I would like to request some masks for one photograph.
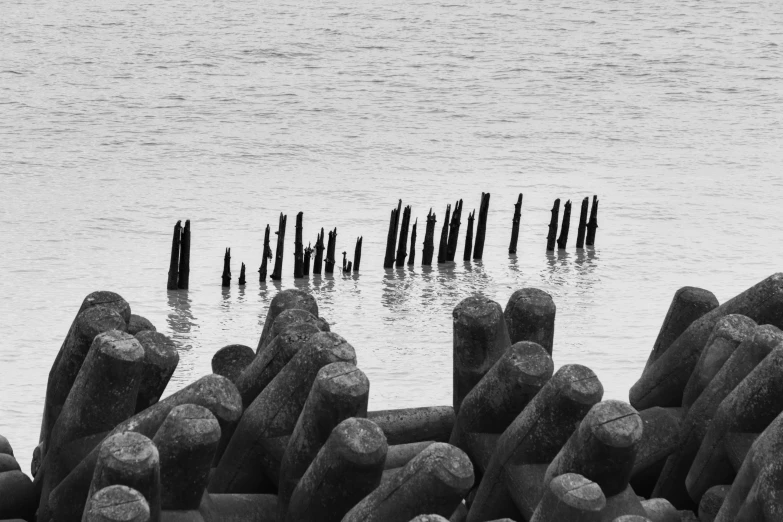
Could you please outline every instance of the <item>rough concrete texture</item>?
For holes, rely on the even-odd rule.
[[[311,324],[319,329],[319,331],[326,332],[330,332],[330,326],[325,320],[314,315],[308,311],[303,309],[294,308],[282,311],[274,320],[268,334],[265,346],[274,340],[275,337],[289,328],[297,324]]]
[[[0,473],[8,471],[21,470],[20,466],[16,460],[13,455],[8,454],[4,453],[0,453]]]
[[[144,349],[144,359],[142,365],[142,373],[135,411],[137,413],[158,402],[164,391],[179,362],[179,355],[176,343],[170,337],[154,331],[146,330],[134,335]]]
[[[279,314],[285,310],[292,309],[302,309],[310,312],[313,316],[318,317],[318,307],[315,298],[309,293],[296,289],[287,289],[281,291],[274,297],[270,303],[265,322],[256,352],[259,353],[271,340],[269,333],[273,323]]]
[[[606,499],[598,484],[578,474],[567,473],[554,478],[546,489],[543,497],[529,522],[558,522],[566,520],[572,522],[594,522],[598,520],[601,512],[606,507]]]
[[[12,447],[10,443],[6,437],[0,435],[0,454],[7,454],[13,456],[14,454]]]
[[[204,522],[278,522],[276,516],[276,505],[277,499],[275,495],[253,494],[219,494],[215,495],[205,494],[198,511],[202,515]]]
[[[455,421],[453,406],[432,406],[430,407],[410,408],[390,410],[383,410],[368,412],[367,418],[376,423],[383,431],[389,444],[395,445],[426,441],[437,441],[444,442],[448,440],[453,428]]]
[[[146,501],[140,492],[126,486],[118,485],[113,485],[97,491],[89,500],[82,519],[83,522],[148,522],[150,518],[150,511]]]
[[[680,522],[680,515],[678,511],[670,502],[665,499],[659,498],[652,498],[654,499],[642,500],[641,504],[645,511],[648,518],[653,522]]]
[[[731,485],[718,485],[711,488],[703,495],[698,510],[698,514],[700,522],[714,522],[731,488]]]
[[[392,445],[388,447],[387,456],[384,465],[384,469],[392,469],[399,468],[407,464],[409,461],[434,442],[435,441],[424,441],[405,444]]]
[[[551,295],[544,291],[534,288],[524,288],[514,292],[511,296],[504,311],[504,317],[508,330],[511,343],[526,341],[535,343],[543,347],[551,357],[553,350],[553,341],[556,311],[556,307]]]
[[[26,520],[34,520],[37,501],[36,493],[32,482],[29,477],[19,470],[12,470],[0,473],[0,518],[5,519],[18,518],[22,518]]]
[[[248,346],[237,344],[232,344],[224,347],[217,351],[213,356],[211,363],[213,373],[225,376],[234,383],[244,370],[256,357],[255,352]]]
[[[637,493],[647,497],[652,490],[665,460],[677,449],[679,441],[679,434],[682,421],[682,409],[653,407],[639,412],[643,425],[642,437],[637,446],[637,453],[631,475],[631,483]],[[643,493],[637,483],[646,491]]]
[[[783,481],[783,459],[778,459],[768,465],[760,472],[739,511],[734,521],[738,522],[778,522],[783,519]]]
[[[599,522],[609,522],[615,520],[617,517],[625,515],[635,515],[643,517],[647,520],[647,514],[642,505],[640,500],[629,485],[625,490],[615,495],[606,498],[606,506],[602,511],[599,518]]]
[[[156,331],[156,327],[146,318],[142,316],[131,314],[128,323],[127,328],[127,332],[131,335],[135,336],[139,333],[143,331]]]

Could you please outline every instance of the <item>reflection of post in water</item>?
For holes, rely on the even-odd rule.
[[[170,310],[166,320],[172,333],[172,337],[181,342],[182,349],[189,349],[191,346],[191,330],[198,327],[195,319],[191,311],[191,304],[188,291],[182,290],[168,291],[168,305]]]
[[[402,304],[405,298],[404,293],[402,290],[404,275],[404,271],[390,271],[386,270],[383,279],[382,306],[389,308],[395,308]]]

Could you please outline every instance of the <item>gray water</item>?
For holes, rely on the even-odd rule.
[[[462,298],[479,291],[505,305],[513,290],[531,285],[551,292],[557,305],[554,363],[582,363],[597,371],[609,398],[624,399],[643,366],[674,292],[683,285],[702,286],[724,301],[781,268],[783,56],[783,4],[778,1],[599,0],[447,2],[338,1],[326,3],[266,1],[74,2],[0,0],[0,420],[0,432],[9,438],[26,470],[37,439],[48,370],[82,298],[93,289],[113,289],[180,344],[181,361],[167,394],[209,372],[212,353],[228,343],[256,344],[269,302],[280,288],[305,287],[316,294],[322,314],[357,350],[359,364],[372,381],[371,409],[446,404],[451,401],[451,310]],[[468,211],[478,207],[482,191],[492,193],[484,261],[383,271],[382,265],[389,212],[401,197],[419,221],[418,261],[428,208],[438,212],[437,238],[446,204],[464,198],[463,239]],[[314,242],[319,227],[338,228],[337,251],[352,254],[356,236],[365,237],[361,273],[293,280],[293,225],[297,211],[305,212],[305,240]],[[166,292],[171,227],[178,219],[193,220],[191,291]],[[282,212],[289,216],[283,283],[258,283],[263,228]],[[549,210],[556,197],[574,201],[570,245],[564,252],[545,255]],[[578,252],[574,247],[579,202],[595,193],[601,198],[596,249]],[[507,255],[514,201],[525,193],[518,256]],[[224,248],[232,247],[233,287],[220,289]],[[248,265],[248,285],[236,287],[241,261]]]

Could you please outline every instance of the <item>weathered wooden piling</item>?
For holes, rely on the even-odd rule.
[[[82,520],[84,522],[151,522],[149,505],[141,493],[129,487],[121,485],[112,485],[98,491],[89,498]]]
[[[564,210],[562,223],[560,235],[557,241],[558,248],[562,250],[566,248],[567,240],[570,227],[571,201],[568,199],[564,206]]]
[[[352,270],[358,273],[360,265],[363,239],[363,235],[357,238],[355,249],[353,265]]]
[[[399,235],[399,241],[397,249],[396,260],[395,266],[400,267],[404,266],[407,255],[407,250],[406,252],[407,245],[409,226],[411,211],[411,206],[409,205],[404,208],[401,227]]]
[[[584,247],[585,234],[587,225],[587,218],[588,212],[589,198],[585,197],[582,201],[580,213],[580,218],[578,228],[578,233],[577,237],[576,248],[580,249]]]
[[[335,226],[334,230],[328,233],[328,240],[327,253],[325,261],[325,273],[333,273],[334,264],[336,263],[335,256],[337,230]]]
[[[463,205],[463,201],[461,198],[455,205],[451,220],[449,227],[447,253],[446,262],[453,262],[456,254],[459,231],[461,223],[461,216]]]
[[[344,251],[342,253],[343,258],[342,265],[342,271],[344,274],[347,270],[348,263],[347,258],[347,253],[348,252]]]
[[[447,204],[446,212],[442,228],[441,233],[438,251],[438,264],[442,264],[446,262],[447,258],[448,242],[448,231],[450,222],[451,206],[450,204]]]
[[[395,248],[400,214],[402,206],[402,202],[400,198],[397,208],[391,211],[389,228],[387,238],[386,252],[384,262],[384,268],[392,268],[395,263]]]
[[[296,217],[295,234],[295,251],[294,255],[295,259],[294,268],[294,278],[300,278],[304,277],[304,271],[303,267],[304,261],[304,255],[302,238],[303,216],[303,212],[299,212]]]
[[[514,205],[514,212],[512,222],[512,229],[509,250],[509,254],[516,254],[517,250],[519,229],[521,218],[521,211],[523,199],[523,194],[519,193],[517,202]]]
[[[246,284],[245,274],[246,270],[245,264],[242,261],[241,265],[240,274],[238,281],[238,285],[243,286]]]
[[[262,261],[259,270],[259,280],[262,284],[266,281],[267,273],[267,265],[268,259],[272,259],[272,252],[270,246],[270,226],[266,225],[265,234],[263,248]]]
[[[303,269],[302,269],[304,277],[309,276],[310,272],[311,258],[314,250],[308,242],[308,246],[304,250]]]
[[[318,233],[315,248],[316,253],[313,264],[313,269],[312,271],[314,275],[322,273],[323,257],[323,253],[325,249],[324,242],[324,230],[322,227],[319,235]]]
[[[346,273],[350,273],[352,270],[352,262],[350,261],[348,261],[345,271]]]
[[[230,248],[226,248],[224,256],[224,262],[222,276],[222,287],[229,287],[231,278],[230,263]]]
[[[415,244],[417,236],[417,218],[413,225],[411,233],[410,248],[410,252],[407,263],[410,267],[414,265],[415,257]]]
[[[171,251],[170,264],[168,275],[167,290],[173,290],[177,289],[179,266],[180,245],[181,239],[181,221],[178,220],[174,228]]]
[[[186,220],[184,228],[181,235],[180,252],[179,261],[178,280],[177,287],[180,289],[189,289],[190,257],[191,233],[190,220]]]
[[[598,205],[599,201],[596,195],[594,195],[591,209],[590,214],[590,218],[587,225],[586,246],[593,246],[595,242],[596,231],[598,227],[597,218]]]
[[[436,222],[436,217],[431,208],[428,213],[422,252],[422,266],[430,266],[431,264],[434,251],[434,233]]]
[[[473,240],[473,236],[475,213],[475,208],[468,216],[468,224],[466,232],[465,244],[464,248],[463,259],[465,261],[470,261],[472,252]]]
[[[481,203],[479,211],[478,222],[476,228],[476,234],[475,243],[473,251],[473,259],[478,260],[482,259],[486,233],[486,229],[490,199],[490,193],[482,193]]]
[[[284,242],[287,218],[287,216],[282,214],[281,211],[279,219],[279,227],[277,233],[277,243],[275,255],[275,260],[273,272],[270,279],[276,280],[280,280],[282,275],[282,268],[284,257]]]
[[[561,199],[557,198],[554,203],[553,207],[551,210],[551,217],[549,227],[549,233],[548,231],[546,250],[549,251],[554,251],[555,241],[556,243],[557,231],[558,220],[559,214],[560,200]]]

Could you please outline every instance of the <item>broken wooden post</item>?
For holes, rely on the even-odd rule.
[[[222,287],[229,287],[230,285],[231,274],[230,269],[230,248],[226,248],[224,256],[224,263],[222,277]]]
[[[571,205],[571,201],[569,199],[564,206],[564,210],[560,236],[557,241],[558,249],[565,249],[566,247],[570,224]]]
[[[486,232],[486,225],[490,199],[490,193],[482,193],[481,205],[479,211],[478,223],[476,229],[476,237],[473,252],[473,259],[478,260],[482,259]]]
[[[345,272],[347,268],[347,252],[345,251],[342,252],[343,257],[342,266],[342,272]]]
[[[408,253],[406,251],[411,210],[411,206],[409,205],[404,208],[402,223],[399,236],[399,241],[397,250],[395,267],[403,267]]]
[[[270,279],[277,280],[281,279],[283,259],[285,230],[287,220],[287,216],[282,214],[281,211],[279,221],[279,227],[276,233],[278,235],[275,256],[275,262],[273,272]]]
[[[244,263],[242,261],[241,265],[240,276],[239,275],[238,285],[244,286],[246,283],[245,274],[246,268]]]
[[[384,263],[384,268],[393,268],[395,261],[395,247],[397,236],[397,230],[399,222],[399,216],[401,209],[401,198],[398,202],[398,207],[391,212],[389,228],[387,239],[386,253]]]
[[[455,257],[457,246],[460,225],[461,223],[461,214],[463,206],[463,201],[461,198],[455,205],[451,220],[449,227],[447,254],[446,261],[449,262],[453,262]]]
[[[588,197],[584,197],[582,201],[580,213],[580,219],[578,229],[578,233],[576,247],[580,249],[584,247],[585,234],[587,223],[587,218],[589,199]]]
[[[304,276],[309,276],[310,270],[311,258],[313,249],[308,242],[308,246],[304,250],[304,254],[303,267],[302,271]]]
[[[450,221],[451,205],[447,203],[446,213],[442,228],[438,252],[438,264],[442,264],[446,262],[447,257],[448,241],[448,229]]]
[[[590,218],[587,227],[587,233],[586,242],[587,246],[593,246],[595,241],[596,228],[598,228],[597,219],[598,200],[596,195],[594,195],[590,214]]]
[[[353,267],[353,272],[358,272],[360,264],[362,247],[363,237],[358,237],[356,242],[354,258]]]
[[[410,249],[410,254],[408,258],[408,265],[410,266],[414,265],[415,255],[415,244],[417,232],[417,218],[412,228],[411,234]]]
[[[521,210],[523,199],[523,194],[519,193],[517,202],[514,205],[514,213],[512,223],[512,230],[510,243],[509,248],[509,254],[516,254],[517,250],[519,227],[521,219]]]
[[[171,251],[170,264],[168,275],[167,290],[173,290],[177,289],[178,269],[180,249],[181,233],[181,221],[178,220],[174,228]]]
[[[189,285],[190,257],[191,232],[190,227],[190,220],[186,220],[185,226],[182,232],[181,238],[179,262],[178,281],[177,286],[181,289],[188,289]]]
[[[554,247],[556,239],[558,219],[559,213],[560,199],[559,198],[555,200],[552,210],[551,208],[551,218],[549,226],[549,232],[547,238],[547,242],[546,251],[554,251]]]
[[[350,261],[348,261],[347,265],[344,271],[344,272],[349,273],[352,271],[352,262]]]
[[[323,238],[324,240],[324,230],[325,229],[321,228],[321,232],[317,237],[315,248],[316,253],[313,266],[313,274],[321,274],[322,272],[323,257],[324,245]]]
[[[304,257],[302,237],[302,228],[303,212],[299,212],[297,215],[295,229],[295,255],[294,278],[302,278],[304,275],[303,269]]]
[[[329,232],[328,235],[327,256],[325,262],[325,273],[333,273],[333,269],[335,262],[336,235],[337,237],[336,226],[334,230]]]
[[[270,239],[270,227],[271,226],[267,225],[265,231],[264,244],[263,249],[262,260],[261,265],[258,271],[260,275],[259,276],[259,280],[261,283],[265,282],[267,275],[267,260],[272,258],[272,254],[271,249],[269,245]]]
[[[425,231],[425,236],[423,244],[422,261],[422,266],[430,266],[434,250],[434,232],[436,221],[436,215],[432,213],[432,209],[430,209],[427,216],[427,223]]]
[[[475,209],[468,215],[468,227],[467,227],[465,243],[463,258],[464,261],[468,261],[471,259],[473,240],[473,233],[475,214]]]

